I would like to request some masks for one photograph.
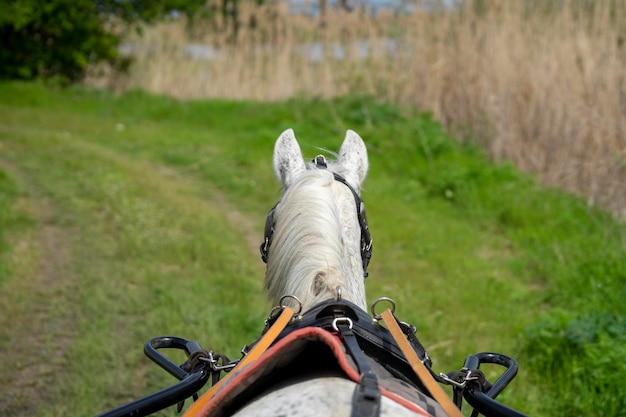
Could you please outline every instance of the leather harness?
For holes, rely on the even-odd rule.
[[[380,415],[380,392],[377,375],[372,370],[366,358],[371,358],[396,378],[409,384],[419,391],[436,400],[450,417],[462,417],[461,412],[438,384],[441,379],[431,371],[432,362],[415,333],[415,328],[405,323],[397,321],[390,310],[373,319],[363,310],[348,300],[329,300],[316,305],[302,316],[298,316],[287,325],[276,337],[277,341],[298,329],[309,327],[318,327],[338,334],[346,349],[346,353],[352,357],[360,373],[360,380],[354,392],[353,399],[352,417],[376,417]],[[266,332],[273,327],[274,321],[270,318],[266,324]],[[386,328],[378,324],[379,319],[385,322]],[[256,348],[256,343],[250,347]]]
[[[423,379],[426,375],[420,375],[413,370],[411,355],[418,359],[428,374],[428,378],[433,379],[433,374],[429,371],[431,361],[414,333],[414,328],[404,323],[393,321],[399,330],[399,336],[389,331],[352,302],[345,300],[329,300],[315,306],[301,316],[288,306],[281,307],[281,311],[267,319],[265,328],[260,338],[243,349],[244,356],[232,370],[189,408],[184,417],[206,415],[205,408],[220,389],[232,376],[244,371],[246,367],[257,359],[269,348],[294,334],[307,328],[318,328],[337,335],[343,344],[346,353],[353,361],[359,376],[353,395],[351,417],[380,417],[381,393],[378,376],[370,364],[371,359],[394,377],[429,397],[441,401],[433,396],[431,383]],[[410,352],[406,352],[396,337],[400,337],[409,346]],[[429,409],[430,414],[436,416],[440,415],[433,409]],[[450,417],[460,417],[461,414],[456,415],[446,411]],[[377,318],[385,320],[385,313]]]

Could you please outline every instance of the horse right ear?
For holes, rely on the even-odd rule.
[[[295,137],[293,129],[287,129],[279,136],[275,144],[273,159],[273,165],[274,171],[278,179],[285,189],[306,170],[305,164],[300,147]]]
[[[360,136],[352,130],[348,130],[343,143],[340,149],[338,162],[340,167],[339,173],[343,175],[346,180],[358,191],[367,174],[369,166],[366,146]]]

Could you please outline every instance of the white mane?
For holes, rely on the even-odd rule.
[[[337,287],[341,286],[341,297],[365,309],[366,305],[363,270],[360,248],[360,228],[354,196],[347,186],[334,179],[332,169],[344,176],[357,191],[367,169],[367,159],[363,142],[354,132],[349,132],[340,152],[337,164],[325,170],[312,167],[306,168],[293,133],[289,130],[282,134],[277,142],[275,150],[274,168],[284,187],[284,193],[274,211],[275,226],[268,257],[265,283],[269,298],[277,304],[283,295],[292,295],[300,299],[304,311],[321,301],[339,297]],[[355,142],[360,155],[355,167],[353,155],[349,157],[346,153],[353,153]]]
[[[364,308],[365,304],[364,278],[360,253],[360,232],[354,198],[346,186],[334,180],[332,173],[324,170],[314,169],[305,173],[297,182],[287,189],[275,211],[276,225],[269,257],[265,282],[270,299],[276,300],[285,295],[295,295],[301,300],[304,310],[321,301],[337,297],[337,286],[341,286],[343,298],[347,299]]]

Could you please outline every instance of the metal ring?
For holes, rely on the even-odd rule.
[[[282,308],[278,306],[275,306],[271,309],[266,322],[273,319],[278,316],[279,313],[281,312]]]
[[[338,332],[339,330],[338,326],[338,322],[344,322],[348,323],[349,329],[352,329],[353,325],[353,324],[352,320],[348,317],[338,317],[334,319],[332,323],[332,328],[336,331]]]
[[[387,302],[390,303],[391,307],[391,313],[394,314],[395,312],[396,305],[394,301],[390,298],[386,297],[380,297],[373,302],[371,306],[371,311],[372,315],[375,320],[381,320],[382,316],[378,314],[376,314],[376,307],[379,303],[383,302]]]
[[[285,295],[281,297],[279,301],[279,305],[281,309],[286,307],[289,306],[283,302],[288,299],[292,299],[295,303],[297,307],[297,310],[293,312],[295,313],[293,314],[299,314],[302,310],[302,303],[296,296],[292,295]]]

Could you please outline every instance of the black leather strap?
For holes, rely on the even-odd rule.
[[[355,388],[352,401],[352,408],[351,417],[380,417],[381,395],[376,374],[372,370],[365,355],[359,346],[357,339],[352,329],[352,321],[349,319],[338,323],[337,322],[336,327],[349,355],[353,358],[360,372],[360,380]]]

